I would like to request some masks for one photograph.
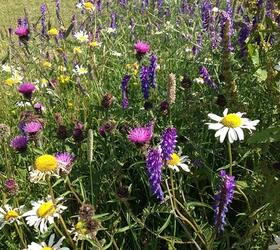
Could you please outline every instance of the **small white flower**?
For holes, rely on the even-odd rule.
[[[82,66],[76,65],[74,69],[73,68],[73,72],[77,75],[82,76],[80,75],[84,75],[88,73],[88,70]]]
[[[203,84],[204,82],[203,78],[199,77],[200,78],[195,78],[193,81],[199,84]]]
[[[279,250],[280,248],[280,237],[279,236],[275,236],[274,239],[274,240],[276,243],[276,245],[270,245],[268,248],[268,250]]]
[[[234,141],[241,140],[239,141],[244,140],[244,133],[242,129],[247,129],[251,132],[256,129],[255,127],[259,122],[259,120],[256,120],[252,121],[247,118],[245,118],[241,117],[246,113],[237,112],[239,113],[232,113],[228,114],[228,109],[226,108],[223,113],[224,118],[214,114],[211,114],[213,113],[208,114],[208,117],[213,120],[217,122],[215,123],[205,123],[207,124],[209,129],[216,130],[215,137],[219,137],[221,143],[223,142],[227,134],[228,136],[229,143],[233,143]]]
[[[275,70],[280,71],[280,60],[278,63],[274,68]]]
[[[18,208],[12,208],[10,205],[6,204],[2,207],[4,208],[0,207],[0,231],[6,224],[10,224],[14,222],[19,220],[20,218],[21,213],[23,208],[23,206],[21,206]]]
[[[2,66],[2,71],[9,73],[10,73],[14,70],[13,66],[7,65],[9,64],[5,64],[3,65]]]
[[[81,30],[81,31],[75,33],[74,36],[79,42],[83,43],[87,43],[89,41],[89,37],[87,33],[86,32]]]
[[[121,57],[122,55],[122,53],[115,51],[111,51],[111,55],[118,57]]]
[[[66,238],[64,237],[60,238],[56,243],[54,242],[55,236],[55,234],[52,234],[49,239],[48,243],[43,242],[39,243],[32,242],[30,245],[29,244],[27,250],[71,250],[67,247],[61,247],[62,243],[62,241]]]
[[[181,156],[181,150],[177,153],[179,154],[175,153],[171,154],[171,159],[167,161],[167,163],[168,167],[177,172],[181,171],[180,170],[180,168],[185,171],[188,172],[190,172],[190,168],[189,167],[190,161],[187,156]]]
[[[220,11],[219,10],[217,7],[213,7],[212,10],[212,12],[216,13]]]
[[[22,216],[25,217],[26,221],[29,226],[33,226],[41,232],[43,233],[47,231],[48,229],[48,224],[53,224],[55,218],[59,218],[60,215],[67,207],[57,203],[62,200],[58,198],[55,202],[55,203],[48,197],[47,201],[43,200],[41,200],[37,202],[33,201],[31,202],[32,208],[33,209],[23,214]]]
[[[106,33],[111,34],[116,32],[116,29],[109,27],[106,29]]]
[[[16,102],[16,106],[21,107],[30,107],[31,106],[30,102],[21,101],[17,101],[19,102]]]

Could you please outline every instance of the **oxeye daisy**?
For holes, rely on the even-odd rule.
[[[84,31],[79,31],[75,33],[74,36],[79,42],[83,43],[87,43],[89,41],[89,37],[87,33]]]
[[[33,182],[37,182],[41,180],[41,179],[45,179],[46,175],[53,175],[51,174],[57,175],[59,171],[59,165],[57,160],[56,157],[53,156],[48,154],[44,154],[44,155],[38,157],[35,161],[34,168],[30,173],[30,181]]]
[[[23,206],[21,206],[18,208],[13,208],[9,205],[7,204],[3,206],[3,207],[4,208],[0,207],[0,231],[6,224],[10,224],[20,219],[21,212],[23,208]]]
[[[84,75],[88,73],[88,70],[82,66],[76,65],[74,69],[73,68],[73,72],[77,75],[82,76],[80,75]]]
[[[229,113],[228,115],[228,109],[226,108],[223,113],[223,117],[213,114],[212,113],[208,114],[208,117],[213,120],[217,122],[215,123],[205,123],[207,124],[209,129],[216,130],[215,137],[219,137],[221,143],[223,142],[227,134],[229,143],[233,143],[234,141],[241,140],[239,141],[244,140],[244,134],[243,129],[247,129],[251,132],[256,129],[255,127],[259,122],[259,120],[256,120],[252,121],[247,118],[245,118],[241,117],[246,113],[236,112],[238,113]]]
[[[62,243],[65,238],[66,237],[61,237],[56,243],[54,242],[55,236],[55,234],[52,234],[49,239],[48,243],[43,242],[39,243],[32,242],[30,245],[29,244],[27,250],[69,250],[69,248],[67,247],[61,247]]]
[[[36,201],[38,202],[33,201],[31,202],[32,208],[33,209],[23,214],[22,216],[25,217],[26,221],[29,226],[33,226],[41,232],[43,233],[47,231],[48,229],[48,224],[50,225],[54,223],[54,219],[59,217],[62,212],[68,208],[58,203],[62,200],[60,199],[56,199],[58,200],[54,201],[50,198],[49,198],[45,200]]]
[[[177,155],[177,153],[172,153],[170,156],[170,160],[167,160],[167,166],[171,169],[177,172],[181,171],[180,170],[180,168],[185,171],[187,172],[191,172],[190,171],[189,165],[188,165],[190,162],[187,156],[181,156],[180,151]],[[189,163],[187,164],[185,163]]]

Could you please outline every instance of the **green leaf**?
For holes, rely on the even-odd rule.
[[[161,234],[169,224],[170,223],[171,215],[172,214],[170,214],[167,219],[165,223],[163,225],[157,232],[157,234]]]
[[[248,185],[246,181],[236,181],[236,184],[241,190],[245,188],[248,188]]]
[[[252,62],[256,68],[260,66],[259,51],[257,45],[249,44],[248,45],[248,53],[252,61]]]
[[[280,127],[271,127],[273,128],[268,128],[262,131],[258,132],[257,132],[248,139],[248,143],[250,144],[265,143],[279,142],[280,140]]]
[[[187,208],[192,207],[204,207],[208,208],[212,210],[213,208],[209,205],[205,203],[201,202],[188,202],[186,205]]]
[[[255,73],[256,78],[257,76],[258,81],[259,81],[261,82],[266,80],[267,78],[268,73],[267,72],[266,70],[259,68],[261,69],[258,69]]]

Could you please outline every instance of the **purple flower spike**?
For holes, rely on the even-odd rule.
[[[176,128],[170,128],[172,127],[165,129],[161,136],[161,143],[160,143],[162,151],[163,160],[169,160],[171,159],[171,155],[174,151],[176,146],[177,139],[176,141],[177,135],[177,133]]]
[[[153,54],[152,54],[150,58],[149,74],[149,78],[150,86],[154,88],[156,87],[156,74],[157,60],[157,56]]]
[[[145,55],[146,54],[150,51],[150,45],[148,43],[140,41],[138,41],[134,46],[135,49],[137,54]]]
[[[121,84],[122,100],[122,107],[123,109],[127,109],[129,105],[128,98],[128,84],[130,80],[131,76],[132,75],[125,75],[123,79]]]
[[[26,136],[20,135],[18,136],[17,136],[11,140],[10,146],[16,151],[21,152],[25,151],[27,149],[28,139]]]
[[[147,143],[152,139],[153,135],[153,126],[149,125],[145,127],[137,127],[130,130],[128,136],[129,141],[130,141],[136,144],[141,146]]]
[[[42,127],[41,123],[32,121],[33,122],[29,122],[24,125],[23,129],[24,133],[25,133],[31,136],[36,135],[42,128]]]
[[[205,66],[201,66],[199,72],[200,70],[200,74],[204,81],[207,83],[210,88],[215,89],[217,88],[217,86],[213,81],[210,76],[206,67]]]
[[[32,94],[36,89],[36,88],[32,83],[26,82],[27,83],[22,83],[18,88],[18,92],[22,94],[25,98],[30,99],[31,99],[32,95]]]
[[[215,217],[214,215],[215,222],[215,226],[218,233],[225,230],[224,229],[224,225],[226,224],[225,220],[228,209],[229,204],[232,203],[233,198],[234,194],[235,182],[235,177],[230,175],[227,175],[225,171],[223,169],[220,173],[221,180],[220,189],[218,193],[215,197],[216,203],[214,207],[215,211]]]
[[[150,86],[149,81],[149,68],[144,66],[142,66],[140,73],[140,77],[142,88],[142,92],[145,100],[147,100],[149,97],[149,90]]]
[[[163,161],[161,155],[161,150],[159,149],[150,149],[148,153],[146,161],[146,165],[149,177],[149,181],[151,190],[154,196],[162,203],[164,199],[164,194],[161,187],[161,172],[163,164]]]

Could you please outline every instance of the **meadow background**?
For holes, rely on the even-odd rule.
[[[76,8],[77,1],[0,1],[0,84],[0,178],[2,197],[0,208],[0,247],[8,249],[48,250],[86,249],[277,249],[280,245],[280,214],[279,210],[280,166],[280,54],[280,4],[276,1],[209,1],[113,1],[107,6],[106,1],[93,1]],[[222,117],[226,107],[231,115],[217,122],[222,126],[233,128],[240,127],[239,112],[253,121],[258,120],[253,131],[244,130],[244,141],[236,135],[233,143],[227,136],[222,143],[208,127],[212,113]],[[35,220],[46,226],[46,231],[27,222],[30,210],[34,212]],[[25,24],[17,24],[19,18],[23,22],[28,17],[28,34],[21,36],[15,33]],[[17,135],[27,138],[29,143],[20,147],[14,141]],[[48,241],[54,233],[56,241],[64,239],[56,248]],[[44,3],[48,6],[43,25],[40,7]],[[27,82],[36,87],[30,93],[28,89],[21,90],[22,84]],[[38,131],[34,132],[30,122],[39,123]],[[62,151],[68,156],[62,159],[56,155]],[[41,202],[38,209],[33,207],[34,202]],[[141,50],[135,46],[140,41]],[[141,137],[146,143],[136,141]],[[103,4],[98,11],[98,2]],[[60,2],[59,12],[56,6]]]

